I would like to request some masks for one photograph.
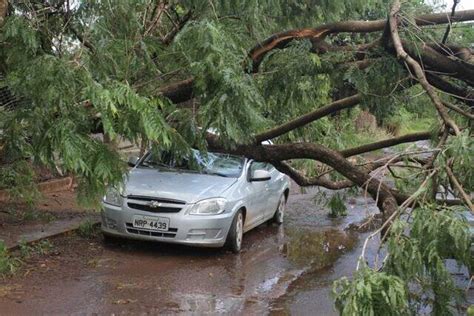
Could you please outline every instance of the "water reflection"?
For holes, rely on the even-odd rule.
[[[358,237],[353,233],[335,229],[329,229],[321,231],[310,229],[291,227],[285,230],[286,242],[280,248],[281,253],[287,257],[292,263],[300,265],[311,265],[312,270],[321,269],[331,265],[346,251],[351,250],[355,245]]]

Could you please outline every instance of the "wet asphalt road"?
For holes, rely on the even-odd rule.
[[[337,277],[352,274],[361,242],[358,234],[345,232],[343,228],[352,222],[357,222],[376,210],[373,204],[360,197],[349,202],[348,207],[351,215],[343,219],[331,220],[326,216],[327,211],[315,202],[314,193],[290,195],[285,225],[281,226],[264,224],[245,235],[242,254],[237,255],[221,250],[193,248],[181,246],[130,241],[118,244],[104,244],[100,237],[90,240],[71,236],[54,242],[58,249],[56,255],[29,263],[30,268],[22,274],[0,282],[0,314],[113,314],[235,314],[256,315],[266,314],[329,315],[335,314],[330,293],[333,280]]]

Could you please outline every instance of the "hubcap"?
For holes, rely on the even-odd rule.
[[[242,215],[240,212],[238,215],[236,226],[236,243],[238,248],[242,247],[241,246],[242,239],[243,233],[243,220]]]

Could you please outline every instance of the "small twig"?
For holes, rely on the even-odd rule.
[[[472,282],[474,278],[474,276],[471,276],[467,286],[465,290],[466,292],[470,289]]]
[[[471,212],[474,213],[474,206],[470,199],[469,195],[466,193],[457,179],[449,166],[446,166],[446,171],[448,176],[452,183],[456,188],[459,192],[462,198],[466,203],[470,209]]]
[[[448,102],[443,102],[444,105],[448,108],[466,117],[471,120],[474,120],[474,114],[471,114],[463,110],[455,105]]]
[[[144,32],[143,37],[145,37],[152,32],[159,23],[161,19],[163,12],[167,12],[167,7],[166,3],[160,3],[157,7],[158,12],[156,14],[147,30]]]

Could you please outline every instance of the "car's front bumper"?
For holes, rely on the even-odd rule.
[[[140,210],[130,209],[127,206],[119,207],[103,203],[102,212],[102,223],[101,227],[103,232],[108,235],[134,239],[156,241],[170,243],[176,243],[206,247],[223,247],[233,218],[232,213],[228,212],[222,214],[209,216],[189,215],[185,214],[186,208],[177,213],[152,213]],[[165,232],[155,231],[133,227],[133,215],[138,215],[164,217],[169,219],[169,230]]]

